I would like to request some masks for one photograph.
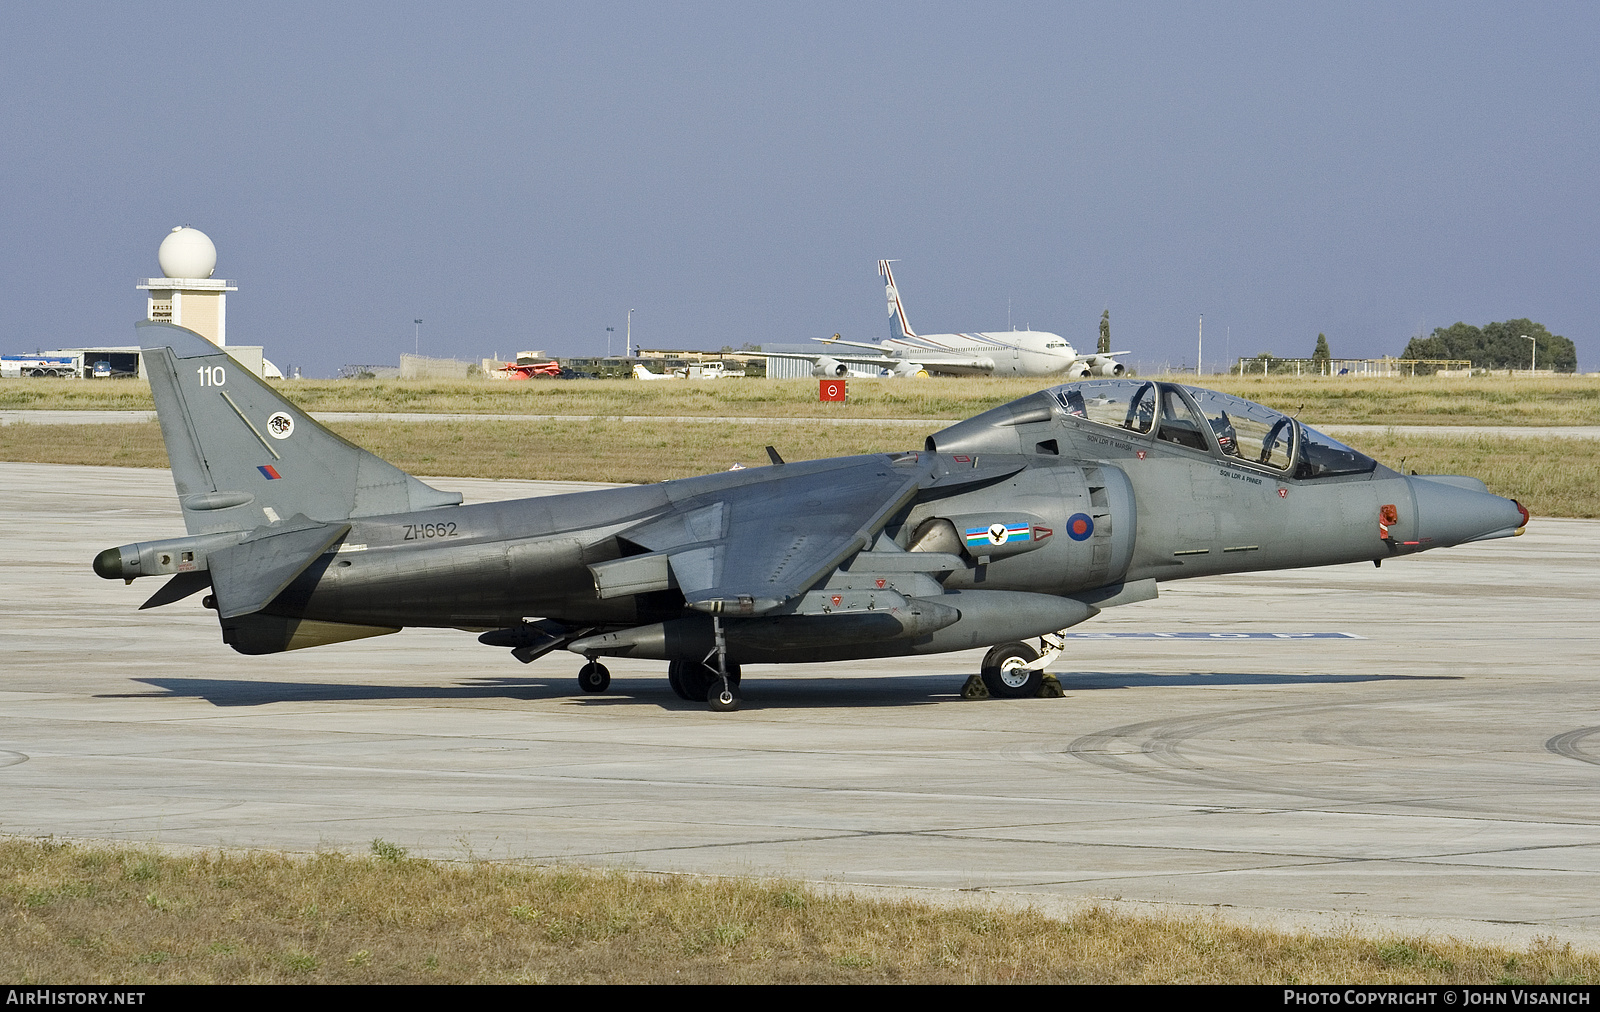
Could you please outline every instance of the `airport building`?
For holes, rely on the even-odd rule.
[[[217,256],[213,242],[205,233],[187,226],[177,226],[165,237],[158,250],[158,262],[165,277],[146,279],[135,287],[148,291],[146,319],[181,326],[194,331],[220,347],[226,347],[226,292],[239,290],[232,281],[213,278]]]
[[[279,369],[264,357],[262,346],[226,345],[226,293],[239,290],[233,281],[212,278],[216,263],[216,248],[206,233],[181,225],[170,232],[158,247],[158,261],[164,277],[143,279],[135,288],[146,291],[146,319],[186,327],[222,348],[245,367],[263,378],[283,378]],[[57,377],[93,379],[145,376],[139,346],[106,344],[0,356],[0,377]]]
[[[238,290],[234,281],[213,278],[217,257],[215,245],[205,233],[188,226],[177,226],[164,238],[158,249],[158,262],[164,276],[142,280],[136,287],[147,292],[147,320],[182,326],[199,334],[220,347],[227,348],[231,356],[263,378],[282,378],[282,372],[264,357],[262,346],[228,346],[226,338],[226,294]]]

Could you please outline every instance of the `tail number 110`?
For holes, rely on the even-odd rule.
[[[219,387],[225,384],[226,376],[224,366],[202,366],[197,369],[200,380],[200,387]]]

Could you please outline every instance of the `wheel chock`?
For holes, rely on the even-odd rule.
[[[1065,694],[1064,689],[1056,676],[1047,672],[1043,677],[1042,683],[1038,694],[1038,698],[1063,698]]]
[[[964,684],[960,692],[960,698],[965,699],[989,699],[990,695],[988,689],[980,675],[970,675]]]

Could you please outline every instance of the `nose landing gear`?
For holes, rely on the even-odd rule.
[[[1038,650],[1026,643],[1014,642],[993,646],[983,660],[979,675],[969,678],[961,693],[962,698],[1004,698],[1061,697],[1064,693],[1058,680],[1045,670],[1063,654],[1066,640],[1062,632],[1041,635]]]
[[[1043,680],[1043,672],[1029,667],[1040,655],[1027,644],[1018,642],[999,645],[991,649],[985,657],[979,673],[991,696],[1001,698],[1026,698],[1037,696]]]

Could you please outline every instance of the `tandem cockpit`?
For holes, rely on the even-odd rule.
[[[1258,469],[1273,475],[1301,480],[1372,473],[1379,466],[1373,459],[1283,413],[1254,402],[1219,392],[1174,383],[1134,379],[1103,379],[1061,384],[962,422],[928,438],[928,448],[944,452],[1009,452],[1060,453],[1059,443],[1053,439],[1028,440],[1028,433],[1069,418],[1094,424],[1079,427],[1090,442],[1130,437],[1174,445],[1210,455],[1232,465]]]

